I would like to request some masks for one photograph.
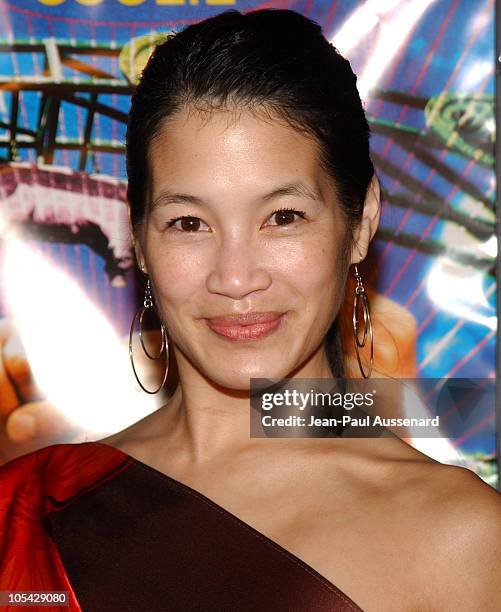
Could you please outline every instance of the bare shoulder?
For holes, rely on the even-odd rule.
[[[501,597],[501,584],[499,580],[501,573],[501,494],[485,482],[474,472],[465,468],[440,464],[422,466],[422,475],[427,477],[420,488],[425,503],[421,504],[422,515],[419,524],[418,534],[420,538],[418,570],[430,603],[430,610],[498,610]]]
[[[438,462],[411,447],[404,448],[396,443],[388,446],[384,484],[387,498],[391,499],[392,521],[388,525],[406,558],[404,565],[413,576],[412,581],[420,598],[420,604],[429,612],[478,611],[496,611],[500,609],[501,593],[501,493],[486,483],[474,472],[466,468]]]
[[[501,493],[485,482],[473,471],[464,467],[442,464],[428,464],[421,465],[423,481],[422,485],[429,497],[429,505],[430,511],[441,523],[445,522],[458,531],[458,537],[463,531],[466,538],[471,538],[470,534],[475,531],[474,535],[480,537],[483,531],[492,537],[494,528],[501,530]]]

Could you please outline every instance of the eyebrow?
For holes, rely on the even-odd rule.
[[[322,201],[322,197],[317,191],[313,190],[303,182],[294,182],[285,184],[264,195],[260,199],[266,202],[278,197],[285,196],[307,197],[316,201]],[[172,192],[168,189],[164,189],[159,195],[151,204],[151,210],[173,203],[186,203],[200,205],[207,204],[204,200],[196,196],[184,193],[178,193]]]
[[[321,195],[302,182],[296,182],[294,183],[289,183],[279,187],[266,195],[262,198],[265,202],[277,197],[284,195],[289,195],[309,198],[315,200],[322,200]]]

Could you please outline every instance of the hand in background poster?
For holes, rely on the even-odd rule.
[[[417,324],[414,315],[403,306],[382,294],[366,287],[369,301],[374,340],[374,353],[372,378],[382,378],[411,379],[417,377],[416,349],[417,331]],[[347,378],[362,378],[356,355],[352,324],[352,313],[353,303],[352,299],[346,299],[343,305],[341,315],[343,319],[342,334]],[[369,340],[366,347],[361,350],[361,360],[367,373],[370,357]],[[363,318],[359,313],[360,335],[363,335]],[[348,288],[347,295],[353,295],[354,289]]]
[[[11,320],[0,318],[0,465],[19,456],[52,444],[79,442],[85,439],[96,439],[95,431],[86,429],[70,420],[63,410],[57,408],[39,389],[34,378],[31,367],[17,332]],[[162,380],[164,365],[162,360],[152,362],[138,350],[134,360],[143,381],[146,385],[155,388],[158,380]],[[146,343],[155,353],[159,348],[161,339],[160,334],[155,331],[143,330],[143,336]],[[158,408],[166,401],[169,379],[163,389],[154,397]],[[122,339],[123,350],[128,361],[128,336]],[[138,414],[137,421],[151,410],[145,401],[143,414]],[[175,363],[172,363],[172,374],[176,375]],[[116,430],[122,429],[118,420]],[[49,351],[46,357],[50,360]]]
[[[72,425],[64,417],[43,395],[36,385],[22,345],[11,321],[7,319],[0,319],[0,462],[2,463],[17,455],[26,453],[56,441],[63,436],[66,442],[72,435]]]

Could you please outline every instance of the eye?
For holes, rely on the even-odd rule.
[[[306,212],[290,208],[284,208],[274,212],[270,218],[276,218],[276,223],[271,225],[289,225],[293,223],[296,219],[295,217],[296,215],[304,219]]]
[[[182,216],[180,217],[174,218],[168,221],[166,225],[167,228],[174,227],[179,231],[186,232],[197,233],[201,226],[201,224],[206,225],[202,220],[196,217],[192,216]],[[180,225],[175,225],[179,223],[180,221]]]

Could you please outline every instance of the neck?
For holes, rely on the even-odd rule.
[[[179,375],[179,384],[165,411],[167,428],[170,434],[189,457],[190,462],[207,462],[214,458],[263,447],[263,439],[250,437],[250,396],[249,389],[230,389],[223,387],[204,377],[183,355],[176,352]],[[315,378],[328,379],[333,378],[323,346],[310,360],[283,378]],[[296,440],[300,444],[311,444],[311,440]]]

